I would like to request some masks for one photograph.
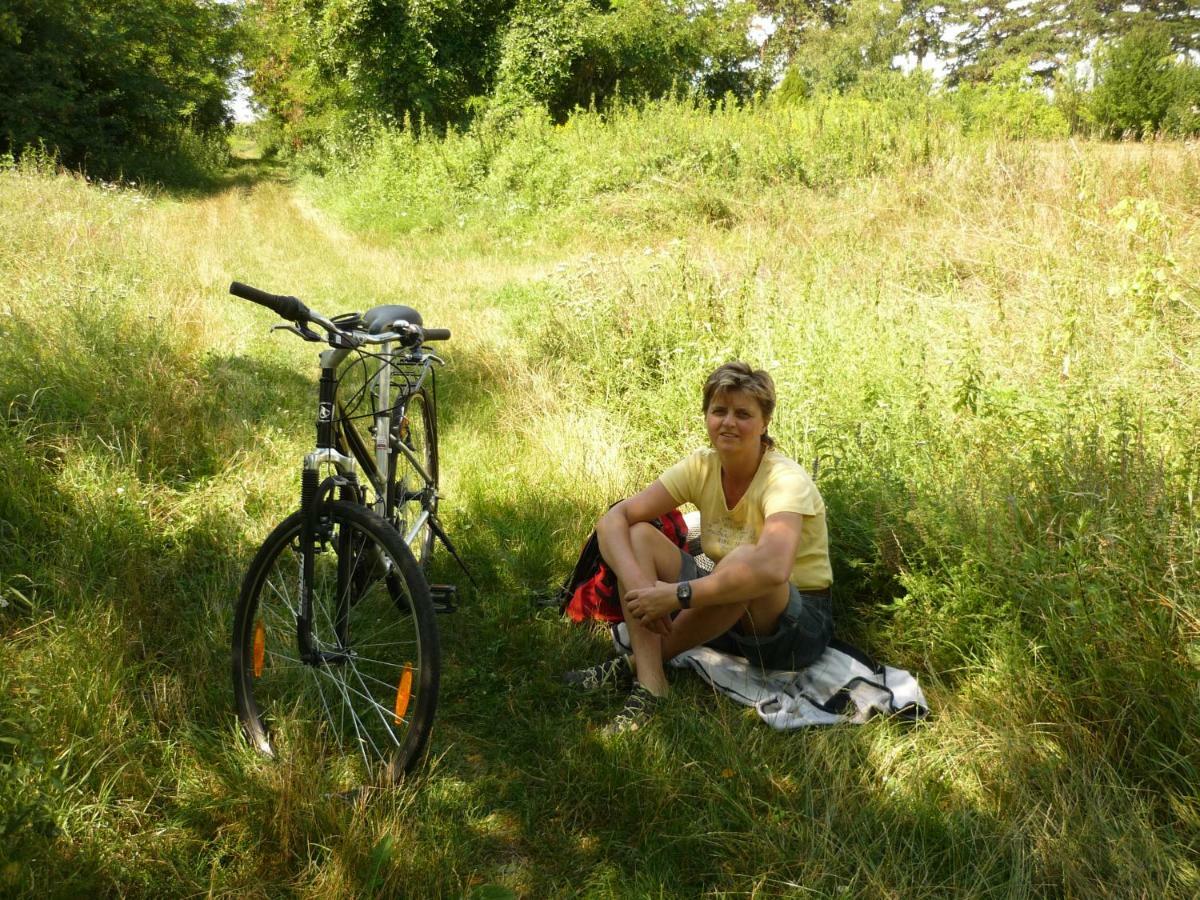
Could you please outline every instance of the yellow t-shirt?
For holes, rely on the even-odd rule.
[[[800,590],[821,589],[832,584],[824,503],[814,483],[802,466],[777,451],[767,450],[746,493],[732,509],[727,508],[721,481],[721,466],[717,451],[708,448],[695,451],[665,471],[659,480],[678,503],[690,502],[699,508],[701,515],[701,544],[704,554],[717,562],[737,546],[758,543],[766,517],[782,511],[803,515],[801,538],[789,581]]]

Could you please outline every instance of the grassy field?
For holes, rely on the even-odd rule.
[[[428,141],[292,183],[270,165],[244,159],[207,194],[144,193],[33,169],[0,171],[0,328],[11,359],[1,376],[0,478],[0,894],[175,896],[1193,896],[1200,891],[1200,533],[1195,496],[1200,485],[1200,150],[1195,145],[1002,142],[841,126],[841,138],[803,137],[811,123],[712,121],[667,110],[644,118],[524,129],[514,143],[478,148]],[[443,383],[444,518],[481,582],[443,626],[443,694],[428,764],[402,787],[349,804],[330,796],[324,773],[257,759],[238,739],[228,682],[228,634],[238,582],[257,542],[297,501],[299,458],[310,445],[315,360],[299,342],[266,333],[272,316],[224,293],[232,278],[302,297],[325,312],[407,301],[455,332]],[[772,369],[781,393],[773,433],[783,448],[814,470],[830,511],[838,633],[921,678],[935,715],[917,727],[891,722],[782,735],[685,676],[655,727],[612,744],[596,736],[617,701],[571,696],[556,675],[604,655],[604,635],[566,623],[534,601],[564,575],[596,514],[702,440],[698,387],[715,363],[739,356]]]

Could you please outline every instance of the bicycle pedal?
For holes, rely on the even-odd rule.
[[[457,598],[457,586],[448,584],[431,584],[430,591],[435,612],[441,614],[453,613],[458,609],[455,602]]]

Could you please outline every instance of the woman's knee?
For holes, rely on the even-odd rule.
[[[661,532],[651,524],[647,522],[639,522],[634,524],[630,528],[630,538],[632,542],[641,542],[654,541],[655,536],[662,537]]]
[[[673,581],[678,580],[681,564],[680,549],[656,527],[650,523],[635,523],[630,529],[630,539],[635,551],[642,559],[653,558],[657,576],[660,580]]]

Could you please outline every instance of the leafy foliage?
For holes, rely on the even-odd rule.
[[[1042,138],[1065,137],[1069,130],[1068,120],[1063,111],[1051,103],[1044,92],[1029,78],[1029,60],[1018,58],[1001,65],[990,82],[961,84],[953,94],[953,99],[963,118],[967,130],[998,134],[1013,138],[1031,137]]]
[[[752,74],[741,65],[750,52],[746,29],[752,9],[747,3],[715,3],[685,4],[670,0],[617,0],[605,8],[582,0],[528,0],[519,4],[504,37],[498,77],[497,101],[502,106],[532,102],[545,106],[556,121],[563,121],[573,108],[603,107],[619,96],[637,99],[663,97],[673,89],[685,91],[693,89],[715,100],[728,93],[745,98],[752,87]]]
[[[951,61],[951,82],[978,81],[987,78],[1004,61],[1023,57],[1030,61],[1031,71],[1049,78],[1069,59],[1086,52],[1094,40],[1107,45],[1121,39],[1135,29],[1156,24],[1165,31],[1175,50],[1200,49],[1200,34],[1194,15],[1194,5],[1186,0],[1153,0],[1132,4],[1118,0],[1029,0],[1023,3],[982,4],[968,0],[954,0],[949,6],[947,20],[963,28],[953,41],[954,57]]]
[[[154,169],[155,158],[166,152],[205,157],[205,140],[219,134],[226,123],[227,80],[232,71],[234,50],[233,9],[210,0],[122,0],[115,2],[52,0],[11,0],[0,19],[0,145],[17,154],[36,143],[56,151],[64,164],[103,174]]]
[[[247,4],[247,19],[252,35],[248,51],[253,71],[251,85],[258,103],[283,130],[282,138],[297,146],[312,140],[348,116],[399,124],[406,120],[418,126],[424,123],[440,128],[467,120],[475,98],[490,92],[496,61],[499,33],[513,6],[512,0],[435,0],[429,3],[416,0],[255,0]]]
[[[1177,87],[1189,87],[1177,76],[1177,65],[1173,58],[1168,34],[1161,28],[1139,28],[1117,43],[1102,56],[1092,100],[1093,116],[1107,134],[1116,138],[1127,133],[1139,137],[1157,132],[1163,124],[1175,98]]]
[[[898,3],[880,4],[871,0],[850,0],[839,6],[841,18],[833,23],[811,23],[799,34],[791,37],[792,61],[780,86],[781,99],[792,102],[818,94],[842,94],[854,86],[865,72],[887,71],[894,57],[908,47],[901,26],[902,9]]]
[[[1177,64],[1174,71],[1172,98],[1163,121],[1163,129],[1167,134],[1181,136],[1200,134],[1200,66],[1189,64]]]
[[[575,107],[604,106],[616,97],[662,97],[674,88],[719,98],[730,92],[742,98],[751,94],[754,74],[742,64],[753,54],[746,31],[752,8],[747,2],[686,3],[676,0],[497,0],[484,4],[454,0],[426,3],[373,0],[257,0],[248,7],[254,33],[252,87],[262,107],[281,126],[281,140],[299,147],[345,121],[436,126],[438,131],[465,124],[489,106],[504,118],[529,103],[543,107],[559,122]]]

